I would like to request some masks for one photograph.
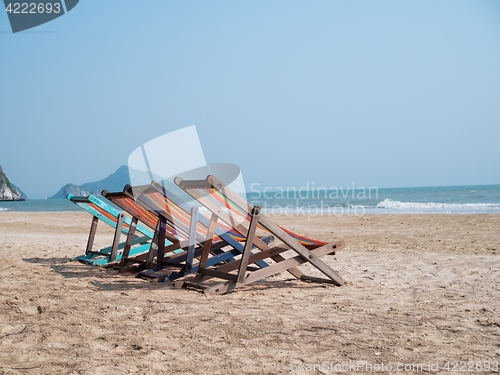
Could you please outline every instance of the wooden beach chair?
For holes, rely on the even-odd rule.
[[[237,232],[246,238],[244,249],[241,259],[227,264],[211,267],[206,263],[208,252],[203,252],[196,276],[192,278],[183,278],[173,283],[177,287],[189,287],[202,290],[207,294],[221,294],[272,275],[287,271],[297,278],[306,281],[330,283],[339,286],[344,284],[342,277],[318,257],[332,253],[346,246],[344,240],[327,243],[306,238],[295,234],[275,224],[261,212],[260,207],[253,206],[214,176],[209,176],[204,180],[187,180],[177,177],[174,182],[182,189],[194,198],[212,213],[210,229],[207,234],[207,244],[212,237],[215,224],[219,220],[230,226]],[[280,240],[282,244],[271,247],[259,240],[256,234],[258,228],[266,230]],[[309,263],[327,277],[325,278],[312,277],[305,275],[295,267],[304,263]],[[276,262],[262,269],[249,268],[249,264],[269,258]],[[297,255],[287,259],[283,258],[281,253],[292,249]],[[214,285],[206,282],[214,278],[225,280]],[[262,250],[252,255],[249,250],[253,245]],[[234,220],[237,215],[244,220]]]
[[[210,221],[203,215],[198,212],[198,208],[190,206],[155,181],[149,185],[131,187],[127,185],[123,192],[113,193],[106,191],[101,192],[103,196],[130,214],[136,222],[140,221],[150,228],[154,230],[154,236],[148,253],[133,257],[125,253],[119,266],[121,268],[127,267],[128,263],[142,265],[146,270],[139,273],[141,277],[151,278],[161,282],[166,280],[170,281],[197,271],[197,266],[194,262],[196,258],[200,256],[205,248],[206,235],[209,229]],[[229,261],[235,256],[242,253],[244,246],[240,243],[245,238],[238,233],[233,231],[225,232],[231,228],[218,226],[214,230],[215,234],[214,241],[210,241],[207,252],[212,256],[207,261],[210,265]],[[267,243],[273,240],[274,236],[267,236],[261,239]],[[175,250],[180,250],[179,254],[165,255]],[[262,261],[257,266],[266,267],[266,263]],[[172,244],[168,246],[163,243],[168,240]],[[153,263],[156,255],[156,264]],[[227,246],[229,250],[223,251]]]
[[[93,215],[91,226],[85,253],[72,259],[86,264],[97,265],[104,265],[121,259],[126,245],[126,242],[120,242],[120,238],[122,233],[128,236],[132,219],[123,212],[116,209],[101,199],[93,195],[86,197],[79,197],[69,194],[66,198],[81,208]],[[128,255],[132,256],[148,251],[150,246],[148,243],[152,240],[154,233],[149,229],[139,224],[134,231],[138,232],[132,238]],[[94,240],[99,220],[111,226],[115,231],[112,245],[97,251],[93,250]]]

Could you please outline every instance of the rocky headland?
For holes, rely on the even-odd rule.
[[[0,165],[0,201],[23,201],[27,199],[27,197],[21,190],[11,183],[3,171],[2,167]]]

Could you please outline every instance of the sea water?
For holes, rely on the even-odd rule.
[[[475,213],[481,213],[500,214],[500,185],[477,185],[473,186],[420,187],[408,188],[353,188],[329,190],[301,190],[288,189],[284,192],[278,191],[263,193],[253,192],[246,195],[253,205],[261,205],[266,213],[287,214],[365,214],[374,213],[381,214],[385,213],[392,214],[454,213],[466,214]]]
[[[25,201],[6,201],[0,202],[0,213],[3,211],[10,211],[33,212],[44,212],[79,211],[83,210],[77,206],[73,203],[66,199],[29,199]]]
[[[476,185],[468,186],[427,187],[406,188],[354,189],[350,188],[333,190],[319,189],[289,189],[285,191],[247,192],[247,198],[252,204],[262,206],[265,213],[318,215],[339,214],[427,214],[443,213],[448,214],[472,214],[477,213],[500,214],[500,185]],[[81,211],[79,207],[65,199],[35,199],[17,202],[0,202],[0,212],[7,211],[42,212]]]

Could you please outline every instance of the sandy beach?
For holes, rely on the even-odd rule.
[[[345,238],[347,246],[335,255],[322,258],[343,276],[347,284],[342,287],[302,282],[290,279],[288,274],[277,275],[226,295],[206,296],[196,291],[174,289],[168,284],[158,284],[69,260],[85,251],[91,216],[86,213],[36,213],[0,212],[0,257],[2,261],[0,299],[0,374],[124,374],[129,373],[152,374],[168,373],[191,374],[273,374],[291,372],[308,374],[371,373],[368,366],[390,366],[393,372],[406,373],[450,373],[455,360],[459,367],[484,373],[485,362],[500,362],[500,215],[387,215],[306,217],[302,216],[273,216],[276,222],[300,234],[325,241]],[[95,248],[110,246],[113,230],[101,223],[96,239]]]

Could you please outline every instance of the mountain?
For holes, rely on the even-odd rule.
[[[113,173],[107,177],[99,181],[82,184],[80,188],[87,189],[92,195],[100,195],[101,191],[105,189],[109,191],[122,191],[125,185],[130,183],[129,169],[126,165],[122,165]]]
[[[13,189],[17,190],[23,199],[24,200],[28,199],[27,195],[20,189],[14,184],[10,184],[15,188]],[[1,165],[0,167],[1,169]]]
[[[4,173],[2,168],[0,165],[0,201],[23,201],[27,199],[27,196],[14,185],[12,184]]]
[[[69,194],[71,194],[75,196],[88,196],[89,194],[89,190],[77,185],[73,184],[70,183],[61,188],[56,194],[51,197],[47,199],[64,198]],[[95,194],[93,195],[97,195],[99,194]]]
[[[87,196],[90,194],[98,196],[101,196],[101,191],[105,189],[109,191],[122,191],[125,185],[130,183],[129,170],[127,166],[123,165],[119,169],[107,177],[99,181],[91,182],[80,185],[68,184],[61,188],[56,194],[48,199],[60,198],[64,198],[69,194],[77,196]]]

